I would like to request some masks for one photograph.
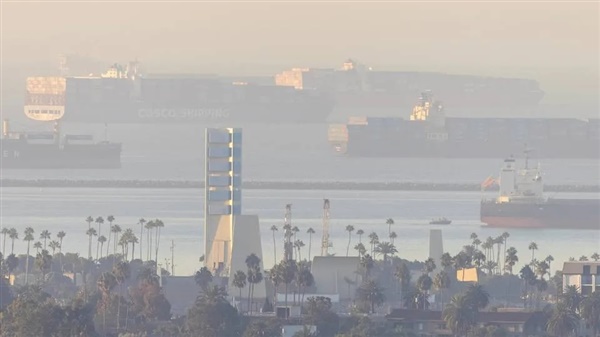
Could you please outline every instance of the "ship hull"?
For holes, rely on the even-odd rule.
[[[483,118],[446,118],[444,126],[436,126],[430,121],[411,121],[395,118],[367,118],[350,121],[355,124],[339,125],[331,125],[329,129],[329,141],[335,153],[352,157],[405,157],[442,158],[502,158],[509,155],[520,153],[525,146],[535,149],[535,158],[600,158],[600,124],[597,118],[586,121],[571,119]]]
[[[8,140],[4,139],[1,141],[2,151],[2,155],[0,165],[2,169],[117,169],[121,167],[121,145],[112,143],[103,143],[87,145],[79,145],[67,144],[63,147],[53,144],[32,144],[17,140]]]
[[[481,221],[490,227],[503,228],[526,228],[577,229],[600,230],[600,199],[549,199],[545,202],[535,203],[524,203],[514,202],[498,203],[491,201],[483,201],[481,204]]]

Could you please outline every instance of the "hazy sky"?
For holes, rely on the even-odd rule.
[[[124,62],[137,57],[154,72],[189,70],[219,72],[249,71],[271,73],[290,66],[339,66],[346,57],[353,57],[376,68],[427,70],[533,77],[547,82],[544,87],[556,85],[578,90],[598,90],[599,28],[599,3],[495,2],[389,3],[260,3],[256,2],[232,3],[95,3],[79,1],[75,3],[5,3],[2,13],[3,47],[4,66],[31,64],[48,64],[55,67],[59,53],[79,53],[109,62]]]

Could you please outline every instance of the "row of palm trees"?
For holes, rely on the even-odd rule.
[[[113,242],[112,249],[113,254],[117,254],[117,247],[121,247],[121,255],[128,259],[131,252],[131,260],[135,259],[136,252],[135,245],[139,243],[139,259],[144,261],[144,253],[143,246],[144,230],[146,230],[146,261],[153,260],[153,252],[154,254],[154,261],[158,261],[158,256],[161,232],[164,225],[164,221],[157,219],[148,221],[141,217],[137,223],[140,227],[140,233],[139,237],[134,233],[133,229],[128,228],[123,231],[120,225],[114,224],[115,218],[112,214],[106,217],[109,227],[108,238],[102,234],[102,225],[106,222],[102,216],[94,218],[90,215],[85,220],[88,224],[88,229],[85,234],[89,237],[88,258],[92,260],[93,237],[97,237],[96,252],[96,260],[102,258],[104,244],[107,243],[106,252],[106,256],[110,256],[111,241]],[[97,230],[91,226],[93,222],[97,225]],[[131,251],[129,248],[131,244]]]

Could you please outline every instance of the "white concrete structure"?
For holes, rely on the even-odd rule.
[[[443,244],[442,233],[442,229],[430,229],[429,252],[429,258],[433,259],[436,265],[436,272],[441,269],[441,257],[444,253]]]
[[[231,284],[235,272],[239,270],[246,272],[247,268],[245,261],[248,255],[254,254],[261,259],[260,271],[264,270],[262,263],[262,250],[258,215],[242,215],[241,165],[242,155],[242,136],[241,129],[226,128],[224,129],[207,129],[205,134],[206,139],[205,194],[205,224],[204,228],[205,238],[205,265],[215,276],[229,277],[230,289],[235,289]],[[262,298],[266,296],[265,281],[254,286],[254,298]],[[247,290],[241,292],[247,294]]]

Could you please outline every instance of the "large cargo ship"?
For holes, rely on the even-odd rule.
[[[328,131],[329,143],[336,154],[358,157],[429,157],[452,158],[497,158],[507,153],[519,153],[525,144],[536,149],[538,158],[600,158],[600,119],[583,120],[571,118],[468,118],[446,117],[443,104],[433,100],[431,92],[426,92],[421,95],[419,103],[415,105],[409,120],[398,117],[383,118],[365,117],[351,117],[347,124],[331,124]]]
[[[1,169],[115,169],[121,167],[121,144],[106,141],[94,142],[92,135],[65,135],[62,139],[57,124],[52,132],[10,132],[8,120],[3,120],[3,136],[0,142],[2,153],[0,160]]]
[[[302,90],[313,89],[332,93],[336,102],[336,111],[347,115],[394,116],[400,111],[409,111],[416,97],[424,90],[429,89],[442,97],[453,113],[464,115],[486,115],[511,114],[535,110],[544,95],[537,81],[523,78],[507,78],[452,74],[436,72],[398,71],[377,70],[349,59],[338,69],[308,68],[294,68],[281,72],[275,76],[276,85],[289,86]]]
[[[80,123],[198,123],[221,124],[258,123],[310,123],[325,122],[333,108],[334,102],[329,94],[312,90],[299,90],[289,87],[238,82],[233,82],[229,79],[212,75],[167,74],[157,75],[140,75],[137,64],[133,62],[125,67],[114,65],[104,74],[95,76],[31,77],[27,79],[24,113],[30,119],[47,121],[58,120]]]
[[[565,199],[545,198],[543,191],[543,181],[539,165],[534,168],[528,167],[528,159],[526,156],[524,169],[517,169],[515,159],[511,158],[505,160],[499,178],[499,196],[492,200],[482,200],[480,211],[481,221],[490,227],[509,228],[542,228],[565,229],[583,229],[600,230],[600,200],[595,195],[595,199]]]

